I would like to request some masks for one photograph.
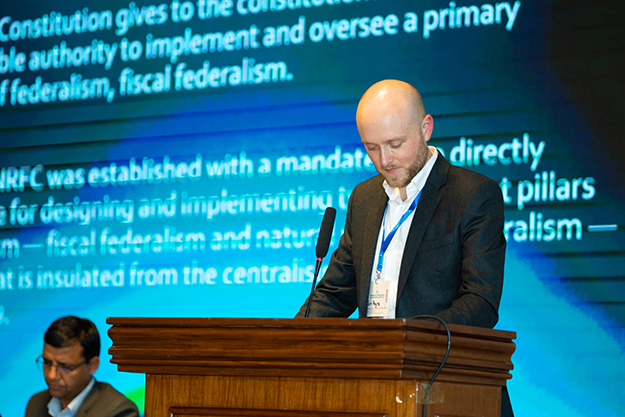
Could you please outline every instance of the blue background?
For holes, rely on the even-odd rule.
[[[437,29],[425,40],[422,33],[424,11],[453,7],[446,1],[365,1],[353,3],[206,20],[130,28],[125,38],[143,41],[148,32],[160,37],[180,35],[188,25],[195,33],[295,24],[302,15],[308,22],[396,13],[400,21],[408,10],[419,15],[419,31],[359,39],[326,41],[178,58],[190,68],[199,68],[206,59],[214,66],[233,65],[250,56],[258,62],[285,61],[294,79],[275,83],[124,97],[117,95],[111,104],[102,99],[0,107],[0,168],[43,165],[46,170],[100,167],[148,157],[160,163],[166,154],[174,162],[192,162],[199,153],[204,163],[245,155],[257,168],[261,157],[274,161],[280,156],[331,155],[339,145],[342,153],[362,150],[354,121],[357,100],[369,85],[384,78],[402,79],[418,87],[435,122],[432,142],[448,156],[464,137],[478,144],[502,144],[527,134],[534,143],[545,141],[545,150],[535,172],[526,164],[469,166],[499,182],[505,177],[512,182],[512,200],[506,206],[506,221],[528,220],[532,211],[554,219],[579,219],[582,234],[549,242],[509,237],[504,290],[497,329],[517,331],[513,376],[508,385],[515,415],[618,416],[624,407],[625,354],[624,221],[624,106],[622,4],[615,1],[522,1],[512,31],[501,25]],[[318,229],[325,206],[305,211],[219,215],[209,222],[201,217],[136,219],[133,223],[95,222],[87,226],[40,223],[0,226],[0,242],[17,238],[22,246],[18,256],[0,256],[0,271],[71,269],[79,262],[84,268],[126,268],[126,284],[123,288],[0,289],[0,413],[6,417],[22,415],[29,397],[46,386],[33,360],[41,353],[43,332],[54,319],[71,313],[95,321],[103,338],[102,363],[95,377],[111,383],[142,405],[144,379],[139,375],[119,373],[109,362],[106,317],[293,317],[309,291],[310,281],[228,284],[218,276],[213,285],[177,285],[128,286],[128,267],[135,261],[140,269],[183,268],[195,261],[203,268],[213,268],[269,266],[314,265],[314,242],[301,248],[213,249],[209,243],[215,232],[272,229],[314,230]],[[105,194],[114,199],[165,199],[172,194],[207,195],[287,192],[299,188],[317,193],[331,191],[338,213],[332,247],[338,243],[346,212],[338,204],[338,188],[349,189],[374,173],[366,169],[352,172],[301,173],[297,175],[217,179],[104,187],[85,186],[77,190],[7,191],[0,193],[0,205],[8,208],[16,196],[24,203],[43,205],[51,195],[57,202],[101,200]],[[188,252],[50,257],[44,247],[51,228],[69,236],[110,227],[112,233],[161,233],[166,225],[184,232],[204,233],[208,240],[203,249]],[[543,172],[555,171],[557,179],[593,178],[594,198],[530,202],[518,211],[515,194],[520,182]],[[132,67],[136,73],[161,71],[167,58],[124,63],[117,59],[109,72],[97,65],[20,74],[0,73],[0,80],[21,77],[23,84],[31,84],[38,75],[46,82],[66,80],[72,72],[88,77],[108,76],[118,92],[117,77],[124,67]],[[48,49],[66,39],[68,46],[89,45],[94,38],[116,43],[121,39],[112,30],[67,36],[0,42],[5,54],[12,45],[23,52]],[[85,7],[85,3],[30,1],[0,5],[0,17],[10,16],[12,21],[36,18],[53,10],[67,15]],[[96,1],[88,3],[89,11],[129,7],[124,1]],[[613,225],[610,232],[589,231],[588,225]],[[456,2],[455,7],[488,4]],[[42,243],[44,248],[36,249],[23,246]]]

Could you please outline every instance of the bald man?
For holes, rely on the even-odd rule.
[[[329,267],[313,294],[310,317],[348,317],[358,308],[360,318],[409,318],[421,315],[434,315],[450,323],[492,328],[498,322],[498,311],[502,290],[506,242],[503,234],[504,218],[502,193],[497,183],[482,175],[450,164],[435,148],[427,145],[433,133],[433,117],[426,113],[420,93],[409,84],[395,80],[386,80],[374,84],[364,93],[357,108],[356,121],[361,140],[379,175],[355,186],[350,198],[344,232],[337,249],[332,255]],[[501,396],[502,416],[513,416],[506,387]],[[305,317],[306,302],[296,317]]]
[[[502,291],[505,250],[503,200],[498,184],[485,176],[450,164],[434,147],[428,147],[434,124],[432,116],[426,113],[421,96],[416,89],[407,83],[395,80],[386,80],[374,84],[364,93],[357,108],[356,121],[361,140],[379,175],[357,185],[350,198],[344,232],[338,248],[333,254],[327,271],[314,292],[309,317],[348,317],[358,308],[360,317],[383,318],[408,318],[423,314],[436,315],[447,322],[491,328],[497,323],[499,303]],[[297,316],[302,317],[305,311],[306,302]]]

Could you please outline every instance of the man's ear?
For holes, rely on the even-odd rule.
[[[422,130],[422,134],[426,142],[430,140],[433,130],[433,117],[429,114],[427,114],[424,118],[422,122],[421,128]]]
[[[99,366],[100,361],[98,356],[94,356],[96,357],[91,358],[87,364],[89,371],[90,374],[93,375],[95,373]]]

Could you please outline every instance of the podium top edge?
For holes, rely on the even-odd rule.
[[[380,330],[427,331],[444,331],[444,327],[439,321],[420,319],[358,319],[336,318],[292,318],[288,319],[280,318],[199,318],[165,317],[108,317],[106,323],[116,327],[187,327],[210,328],[251,328],[256,327],[260,328],[289,329],[305,329],[309,330],[318,329],[372,330],[376,329]],[[498,330],[455,324],[448,324],[449,328],[452,333],[459,335],[465,334],[500,339],[516,339],[516,332],[510,331]]]

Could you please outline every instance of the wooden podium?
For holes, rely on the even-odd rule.
[[[439,365],[446,351],[447,337],[444,327],[439,322],[421,320],[277,319],[134,318],[109,318],[112,362],[122,371],[146,374],[145,417],[223,417],[227,416],[282,417],[344,417],[421,416],[426,386]],[[450,324],[451,348],[447,362],[431,388],[428,401],[427,416],[453,417],[466,416],[499,416],[502,387],[511,376],[515,333]]]

